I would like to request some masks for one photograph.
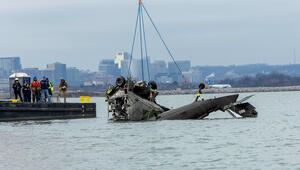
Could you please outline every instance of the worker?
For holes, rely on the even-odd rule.
[[[205,87],[205,84],[201,83],[200,83],[198,87],[198,92],[197,90],[195,102],[197,102],[200,97],[202,93],[202,91]]]
[[[52,102],[52,98],[51,100],[54,91],[54,87],[51,81],[50,82],[48,78],[46,78],[46,80],[48,84],[48,95],[49,93],[48,98],[48,102],[51,103]]]
[[[15,99],[17,100],[19,96],[21,102],[23,102],[23,101],[21,93],[22,86],[21,85],[18,78],[15,78],[15,80],[12,86],[12,87],[14,91]]]
[[[40,100],[40,93],[41,85],[36,76],[35,78],[34,76],[33,81],[31,84],[32,95],[32,99],[33,103],[41,101]]]
[[[59,91],[59,94],[57,98],[57,101],[59,101],[59,98],[62,97],[64,98],[64,103],[66,103],[66,94],[68,89],[68,85],[66,81],[63,79],[62,78],[58,87]]]
[[[22,90],[24,98],[24,102],[26,102],[30,103],[31,101],[31,91],[30,84],[26,82],[27,83],[24,83]]]
[[[148,84],[149,92],[150,90],[149,99],[150,101],[156,103],[156,98],[158,94],[157,87],[157,86],[156,82],[152,81],[151,80]]]
[[[42,77],[44,78],[40,81],[41,87],[41,102],[47,102],[47,100],[49,96],[49,85],[47,81],[45,76]]]
[[[150,100],[149,99],[150,93],[147,83],[144,81],[139,81],[135,83],[133,89],[133,93],[134,93],[139,96],[143,98],[144,99]]]

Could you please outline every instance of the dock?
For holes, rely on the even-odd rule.
[[[18,103],[4,102],[0,102],[0,122],[16,121],[37,120],[42,120],[65,119],[75,119],[92,118],[96,118],[96,103]]]

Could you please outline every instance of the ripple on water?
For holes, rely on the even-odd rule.
[[[259,93],[249,101],[256,106],[260,116],[255,119],[223,119],[224,113],[219,112],[213,113],[217,119],[198,120],[192,121],[168,121],[133,123],[109,123],[101,113],[106,113],[103,98],[97,99],[100,117],[96,119],[82,120],[54,121],[7,123],[0,123],[0,169],[33,169],[37,167],[44,170],[53,169],[160,169],[168,170],[181,169],[293,169],[300,168],[300,133],[300,117],[298,105],[300,98],[300,92],[291,93]],[[161,98],[175,106],[182,103],[171,96],[162,96]],[[274,100],[283,96],[290,102],[283,103],[279,100]]]

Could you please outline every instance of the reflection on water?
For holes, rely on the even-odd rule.
[[[107,121],[106,105],[103,98],[97,98],[91,99],[97,103],[98,114],[96,119],[61,120],[0,123],[0,169],[52,169],[162,169],[282,169],[300,169],[300,106],[298,105],[300,98],[300,92],[286,92],[284,93],[260,93],[249,100],[256,107],[259,114],[258,118],[252,119],[232,119],[227,113],[216,112],[205,120],[167,121],[127,123],[112,123]],[[185,95],[181,96],[162,96],[158,99],[162,104],[171,107],[183,105],[194,99],[193,95]],[[214,95],[208,95],[205,97],[214,97]],[[249,94],[241,94],[245,96]]]

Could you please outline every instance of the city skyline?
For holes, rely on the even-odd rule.
[[[300,26],[297,22],[300,18],[298,7],[300,2],[294,0],[282,1],[278,0],[254,1],[236,1],[226,0],[221,2],[213,1],[172,1],[168,0],[164,1],[153,0],[144,2],[174,54],[176,60],[189,59],[196,65],[222,65],[263,63],[274,64],[288,64],[294,62],[293,48],[299,52]],[[11,1],[1,0],[0,18],[4,26],[0,32],[1,39],[0,44],[0,56],[21,56],[24,60],[24,67],[41,65],[58,61],[84,69],[97,70],[98,64],[94,62],[114,55],[116,51],[129,51],[131,43],[137,6],[137,0],[92,1],[67,0],[40,1],[30,0],[26,1],[16,0]],[[149,55],[153,60],[161,58],[168,60],[167,54],[162,47],[152,30],[148,29],[149,47]]]
[[[257,64],[243,65],[219,66],[192,66],[191,61],[189,60],[176,60],[177,65],[173,62],[168,62],[163,60],[145,61],[143,63],[149,63],[149,67],[150,72],[148,72],[148,67],[142,67],[141,60],[135,58],[132,62],[130,72],[128,71],[130,60],[130,55],[125,52],[118,52],[114,58],[100,60],[98,67],[98,71],[81,70],[71,65],[59,62],[47,63],[45,69],[41,69],[33,67],[25,68],[22,67],[21,57],[10,57],[0,58],[0,89],[7,88],[8,77],[16,73],[25,73],[31,77],[31,78],[36,77],[40,79],[45,76],[51,80],[54,84],[58,84],[62,78],[66,79],[72,86],[77,88],[86,87],[99,87],[104,88],[115,83],[115,79],[120,76],[128,77],[128,72],[134,80],[143,80],[148,81],[153,80],[160,84],[170,84],[175,83],[182,84],[183,82],[196,84],[200,82],[205,82],[209,84],[220,81],[235,81],[247,77],[259,77],[262,75],[270,76],[279,75],[285,76],[290,79],[300,77],[300,64],[276,65]],[[179,67],[182,72],[177,71]],[[142,69],[144,69],[144,75]]]

